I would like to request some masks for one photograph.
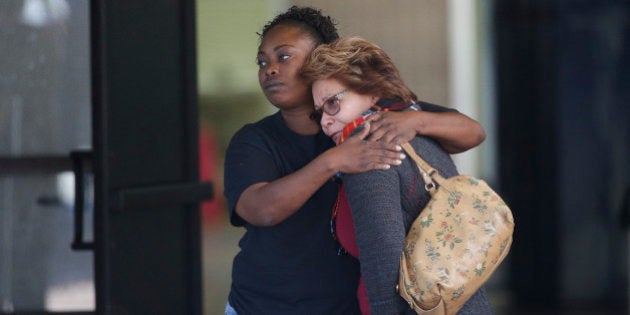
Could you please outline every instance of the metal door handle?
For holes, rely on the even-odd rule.
[[[133,211],[153,208],[168,205],[177,205],[192,204],[213,199],[213,186],[211,182],[175,182],[177,183],[130,188],[118,191],[117,211]]]
[[[84,187],[85,165],[87,161],[91,162],[93,155],[92,151],[85,151],[79,150],[75,151],[70,151],[70,157],[72,161],[75,181],[74,214],[74,237],[71,246],[73,250],[94,250],[94,242],[86,242],[83,238],[83,224],[84,218],[83,214],[84,210]]]

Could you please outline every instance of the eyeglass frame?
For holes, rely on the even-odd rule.
[[[350,90],[346,89],[331,96],[325,100],[322,104],[320,108],[315,108],[315,112],[316,112],[321,115],[325,113],[331,116],[334,116],[340,112],[340,109],[341,97],[349,91]],[[335,111],[333,112],[328,111],[327,108],[330,109],[330,106],[336,106]],[[335,105],[333,104],[336,100],[337,104]],[[330,105],[327,104],[332,104]]]

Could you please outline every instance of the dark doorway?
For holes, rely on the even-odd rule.
[[[495,1],[494,21],[497,52],[498,87],[499,155],[502,192],[512,206],[517,224],[511,256],[511,284],[517,307],[551,312],[626,314],[628,298],[628,251],[627,234],[621,221],[630,183],[630,170],[627,166],[630,159],[630,108],[627,103],[630,89],[630,3],[626,1]]]

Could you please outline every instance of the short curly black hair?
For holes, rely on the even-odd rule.
[[[265,36],[274,26],[282,24],[295,25],[301,27],[305,32],[309,33],[318,44],[327,44],[339,38],[336,26],[337,23],[329,16],[324,16],[320,10],[310,7],[304,7],[292,6],[285,12],[278,15],[264,26],[261,33],[257,33],[262,41]]]

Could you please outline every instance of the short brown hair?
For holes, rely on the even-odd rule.
[[[360,94],[369,95],[375,95],[381,98],[402,100],[408,103],[417,101],[417,97],[404,83],[397,68],[387,54],[379,46],[359,37],[344,37],[336,40],[331,43],[318,46],[306,61],[300,73],[309,85],[316,81],[330,78],[338,80],[352,90]]]

